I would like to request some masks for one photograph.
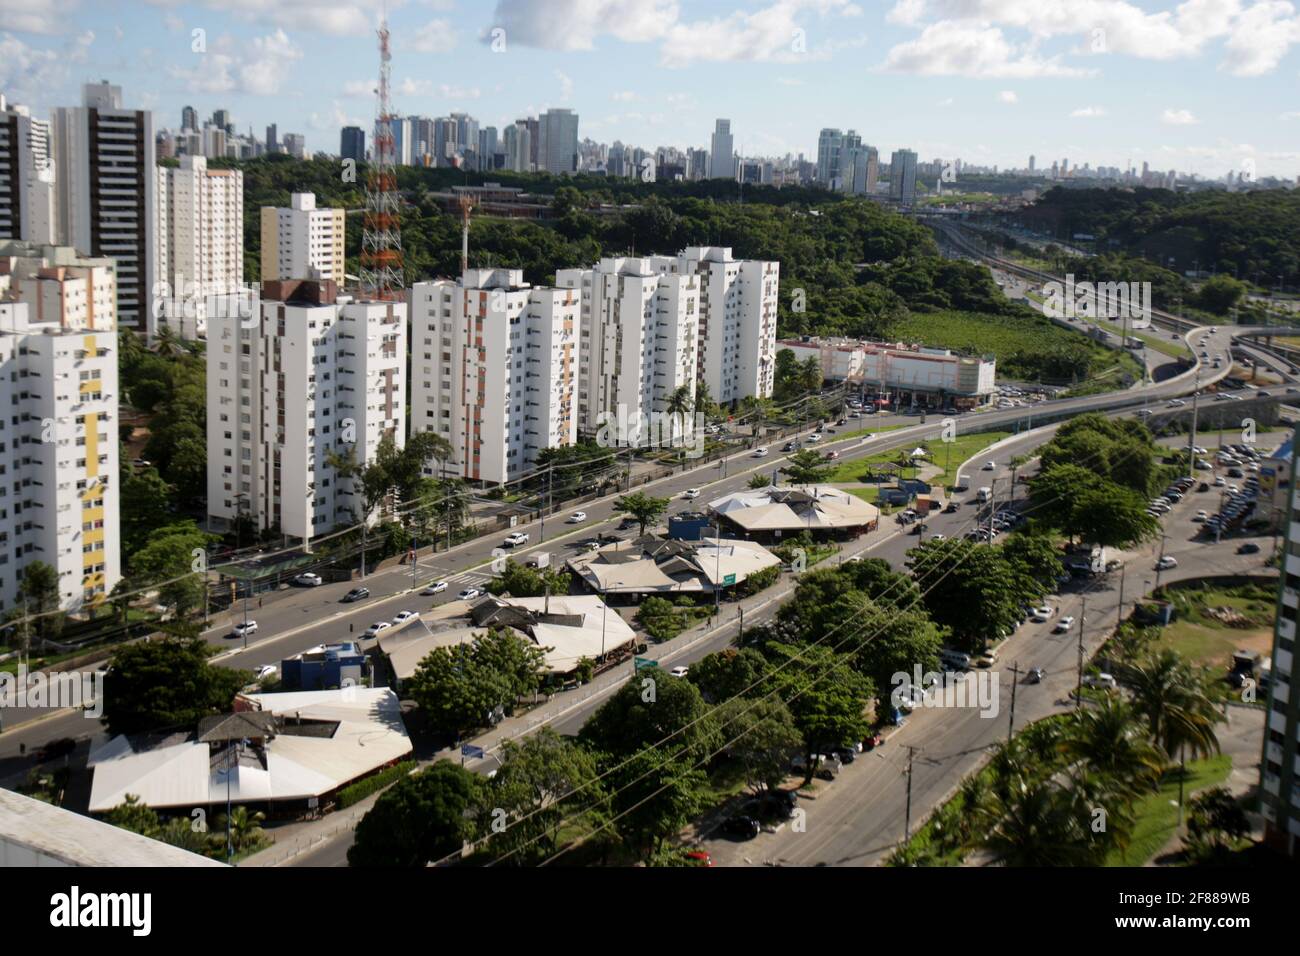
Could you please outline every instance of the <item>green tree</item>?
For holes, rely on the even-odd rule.
[[[1246,284],[1226,275],[1218,275],[1203,283],[1198,294],[1199,305],[1219,316],[1227,315],[1233,307],[1237,306],[1246,295],[1248,288]]]
[[[709,805],[710,795],[707,774],[688,757],[647,748],[627,758],[611,773],[609,783],[612,796],[609,807],[615,827],[625,843],[646,860],[661,851],[665,841],[674,837],[693,819]]]
[[[666,512],[671,499],[652,497],[643,492],[636,492],[622,496],[615,501],[613,508],[614,512],[626,515],[639,523],[639,535],[644,535],[647,527],[658,522]]]
[[[267,839],[261,824],[265,821],[265,813],[261,811],[249,811],[247,807],[241,805],[233,808],[228,816],[224,813],[218,814],[214,821],[211,839],[214,846],[226,847],[226,832],[228,827],[230,844],[236,854],[260,847]]]
[[[425,867],[430,863],[455,854],[478,835],[478,821],[484,805],[486,779],[448,761],[439,761],[416,775],[405,777],[383,794],[356,827],[354,844],[348,850],[348,865],[355,867]]]
[[[1163,765],[1162,753],[1145,737],[1143,726],[1131,704],[1119,698],[1108,697],[1094,706],[1076,710],[1070,716],[1060,740],[1061,751],[1070,762],[1083,762],[1090,770],[1107,778],[1117,790],[1135,796],[1141,792],[1150,790],[1158,782]]]
[[[1134,710],[1146,720],[1148,737],[1163,749],[1169,759],[1177,759],[1184,750],[1193,757],[1209,756],[1219,751],[1219,743],[1214,729],[1223,719],[1209,690],[1207,675],[1185,662],[1175,650],[1166,648],[1119,667],[1119,678],[1131,689]]]
[[[128,558],[128,576],[134,590],[158,589],[160,603],[174,609],[180,618],[202,607],[206,593],[205,575],[194,569],[203,567],[204,556],[210,543],[219,539],[200,530],[191,519],[185,519],[153,530],[146,544]]]
[[[772,679],[781,699],[793,714],[795,726],[804,740],[804,751],[808,764],[806,781],[810,781],[815,770],[811,758],[817,747],[847,744],[861,739],[867,729],[866,708],[875,691],[871,682],[853,669],[848,658],[823,645],[812,645],[802,648],[772,642],[765,650],[774,668]]]
[[[1061,550],[1049,534],[1021,532],[1009,536],[1001,546],[1003,556],[1021,578],[1034,582],[1043,595],[1053,593],[1063,570]]]
[[[409,683],[409,693],[436,731],[457,736],[488,724],[496,710],[512,713],[518,697],[534,692],[539,685],[543,654],[541,649],[526,643],[511,631],[493,628],[470,644],[434,648],[419,664]]]
[[[723,702],[714,713],[726,742],[724,751],[744,769],[747,784],[754,790],[776,789],[786,777],[792,756],[803,749],[803,740],[788,707],[780,699],[762,698],[753,700],[740,697]]]
[[[507,559],[505,567],[497,577],[486,583],[486,590],[495,595],[507,594],[515,598],[542,596],[547,593],[558,596],[568,594],[571,586],[571,574],[563,568],[533,568],[518,564],[512,559]]]
[[[141,803],[138,795],[127,793],[124,802],[113,808],[104,816],[105,822],[122,829],[152,838],[158,838],[162,827],[159,816],[153,809]]]
[[[17,590],[17,594],[22,614],[26,617],[35,617],[34,627],[24,624],[27,633],[34,632],[42,648],[51,640],[56,640],[63,628],[65,616],[60,610],[59,576],[56,569],[43,561],[35,559],[22,568]]]
[[[967,651],[978,652],[1014,629],[1021,620],[1021,606],[1036,598],[1040,592],[1034,581],[1025,577],[1004,556],[1000,547],[983,545],[964,539],[949,539],[942,541],[929,541],[907,552],[914,578],[923,595],[924,604],[935,622],[950,629],[958,646]]]
[[[827,465],[816,451],[805,449],[788,456],[786,464],[780,470],[782,474],[787,475],[792,483],[800,485],[812,485],[825,481],[834,469]]]
[[[1203,863],[1221,861],[1241,841],[1250,836],[1251,828],[1249,818],[1231,791],[1224,787],[1213,787],[1198,794],[1190,800],[1185,844],[1192,858]]]
[[[665,414],[678,419],[683,443],[687,440],[688,433],[686,418],[694,411],[695,403],[694,393],[691,385],[680,385],[670,394],[665,404]]]
[[[589,718],[582,728],[579,737],[592,748],[618,759],[651,746],[669,753],[681,751],[697,759],[705,757],[717,744],[716,727],[696,686],[687,680],[656,671],[640,673],[637,678],[624,685]]]
[[[690,666],[687,679],[699,688],[704,701],[717,705],[735,697],[744,696],[748,697],[763,696],[771,689],[763,680],[769,670],[768,662],[759,651],[751,648],[743,649],[729,648],[710,654]]]
[[[235,694],[252,679],[251,673],[212,665],[208,659],[216,649],[199,639],[169,638],[125,644],[115,651],[104,683],[102,720],[111,735],[140,733],[157,730],[194,728],[202,717],[230,712]]]

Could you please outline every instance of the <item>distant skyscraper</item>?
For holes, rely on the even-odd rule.
[[[833,188],[837,185],[837,180],[846,179],[852,174],[844,169],[843,158],[846,152],[861,146],[861,138],[851,129],[846,134],[835,128],[827,128],[820,131],[818,147],[817,174],[818,182]],[[847,185],[840,183],[842,189],[850,191]]]
[[[7,109],[4,98],[0,94],[0,239],[22,239],[39,243],[54,243],[56,231],[56,187],[49,149],[50,129],[48,122],[32,118],[25,107],[17,105]]]
[[[903,202],[911,202],[915,197],[917,168],[917,155],[914,151],[904,149],[894,151],[891,157],[890,182],[890,194],[893,199]]]
[[[529,132],[529,122],[525,120],[518,120],[511,126],[505,127],[504,134],[505,169],[516,172],[529,172],[532,168],[531,136]]]
[[[538,118],[540,142],[538,151],[539,159],[539,170],[558,175],[574,173],[578,168],[578,137],[579,117],[570,109],[550,109]]]
[[[1028,169],[1031,174],[1035,172],[1035,156],[1031,154],[1029,157],[1028,165]]]
[[[294,193],[289,207],[262,207],[260,213],[261,239],[261,280],[331,280],[338,284],[344,282],[344,242],[345,214],[342,208],[317,208],[315,195],[311,193]]]
[[[302,134],[286,133],[283,138],[283,151],[297,159],[305,159],[305,139]]]
[[[155,142],[151,112],[122,109],[121,88],[105,82],[84,85],[82,106],[54,108],[51,115],[51,140],[55,166],[59,241],[87,255],[113,257],[117,267],[117,316],[122,327],[152,330],[151,301],[155,280],[154,226],[156,214]]]
[[[185,106],[182,110],[182,130],[198,131],[197,112],[192,106]]]
[[[735,179],[734,141],[730,128],[730,119],[718,119],[715,123],[715,129],[711,139],[709,179]]]
[[[341,135],[340,157],[344,159],[351,159],[357,162],[365,161],[365,133],[360,127],[351,126],[342,128]]]
[[[266,151],[269,153],[276,153],[280,151],[280,146],[278,138],[277,124],[269,124],[266,129]]]
[[[224,109],[218,109],[213,111],[212,121],[213,125],[220,128],[228,133],[233,134],[234,130],[230,112]]]

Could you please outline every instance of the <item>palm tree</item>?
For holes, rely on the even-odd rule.
[[[709,387],[705,381],[697,380],[695,387],[694,408],[703,414],[706,420],[717,418],[720,414],[716,404],[713,400]]]
[[[245,848],[259,845],[265,836],[261,825],[266,815],[260,811],[250,813],[246,806],[236,806],[231,812],[227,822],[226,814],[220,814],[215,822],[215,830],[225,831],[228,821],[231,843],[236,852]]]
[[[803,485],[811,485],[825,480],[831,471],[815,451],[806,449],[788,456],[787,464],[780,469],[781,473],[788,476],[793,483]]]
[[[694,410],[696,403],[695,395],[689,385],[681,385],[670,394],[665,405],[665,411],[672,418],[677,418],[681,429],[681,440],[684,444],[686,431],[685,417]]]
[[[1138,716],[1129,702],[1110,696],[1097,706],[1074,711],[1059,744],[1060,752],[1073,764],[1080,764],[1109,781],[1118,789],[1134,794],[1151,787],[1158,781],[1163,765],[1162,753],[1143,735]]]
[[[185,352],[184,344],[170,325],[164,323],[159,325],[153,345],[153,351],[160,355],[173,357],[181,355]]]
[[[1165,649],[1120,668],[1122,681],[1133,690],[1133,705],[1136,712],[1147,720],[1148,736],[1170,759],[1185,748],[1195,758],[1217,753],[1220,748],[1214,728],[1223,718],[1209,694],[1205,673],[1190,666],[1173,649]]]

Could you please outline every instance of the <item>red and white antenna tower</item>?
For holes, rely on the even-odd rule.
[[[364,297],[382,301],[401,300],[404,295],[403,260],[400,229],[400,201],[397,188],[395,146],[392,123],[395,118],[390,99],[391,57],[386,16],[379,26],[380,73],[377,91],[377,116],[374,140],[375,147],[367,179],[360,266],[361,289]]]

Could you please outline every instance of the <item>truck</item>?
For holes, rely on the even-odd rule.
[[[978,503],[986,503],[992,500],[992,488],[985,486],[978,489],[977,496]]]

